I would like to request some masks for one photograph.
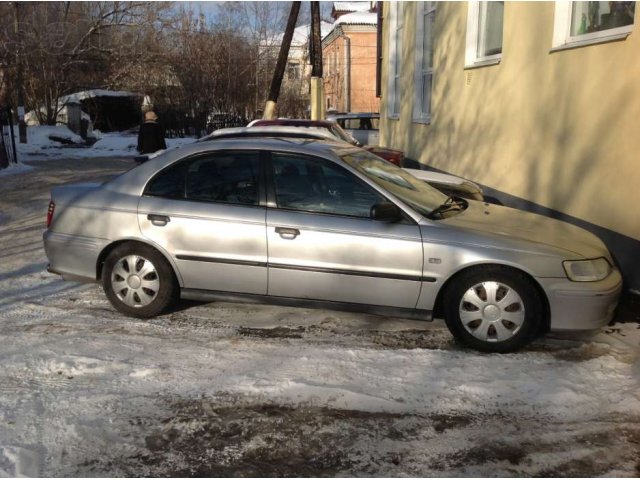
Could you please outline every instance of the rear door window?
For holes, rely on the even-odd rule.
[[[145,195],[193,201],[249,205],[256,205],[260,204],[259,191],[260,165],[258,152],[244,152],[224,151],[201,155],[185,160],[166,168],[150,181],[145,191]]]

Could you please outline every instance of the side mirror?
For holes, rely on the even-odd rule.
[[[402,220],[402,213],[400,209],[394,204],[389,202],[384,202],[382,203],[378,203],[371,207],[370,215],[372,219],[380,221],[395,222]]]

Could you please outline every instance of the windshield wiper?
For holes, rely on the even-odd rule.
[[[466,208],[468,204],[465,200],[459,197],[455,196],[448,196],[445,202],[430,212],[426,217],[430,219],[435,219],[436,216],[440,216],[442,219],[442,214],[448,211],[455,210],[462,210]]]

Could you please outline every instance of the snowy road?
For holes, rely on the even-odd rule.
[[[322,310],[222,303],[183,303],[177,311],[148,322],[127,318],[113,311],[97,286],[67,283],[48,273],[41,238],[51,186],[59,183],[102,180],[131,166],[131,161],[123,159],[38,161],[32,170],[0,177],[0,471],[0,476],[310,476],[597,476],[636,477],[640,475],[640,332],[637,324],[625,324],[579,341],[545,337],[517,355],[485,355],[462,349],[453,343],[442,322],[428,323]]]

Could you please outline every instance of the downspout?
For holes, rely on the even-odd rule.
[[[351,73],[350,43],[350,38],[343,34],[342,36],[344,41],[344,64],[345,68],[344,77],[344,89],[345,111],[347,113],[351,111],[351,99],[350,95]]]

